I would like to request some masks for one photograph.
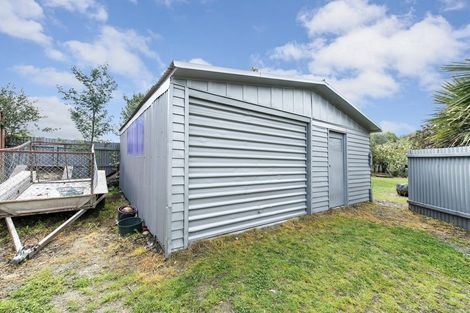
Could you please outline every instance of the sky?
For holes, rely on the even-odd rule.
[[[433,102],[433,96],[448,76],[441,69],[443,65],[470,58],[470,4],[468,0],[404,0],[382,1],[350,0],[321,1],[213,0],[0,0],[0,87],[11,83],[31,97],[44,117],[39,123],[40,127],[57,128],[54,132],[46,134],[33,129],[35,135],[65,138],[81,138],[69,116],[69,109],[57,92],[57,86],[81,88],[70,71],[75,64],[86,72],[96,65],[108,64],[111,74],[119,85],[108,108],[117,129],[120,122],[120,113],[124,103],[123,96],[145,91],[156,82],[173,59],[247,70],[254,66],[263,72],[300,76],[318,81],[324,80],[348,100],[381,126],[383,130],[403,135],[414,131],[440,107]],[[118,136],[110,134],[103,139],[118,141]]]

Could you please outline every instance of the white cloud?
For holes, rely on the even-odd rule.
[[[173,4],[180,3],[186,3],[189,1],[185,0],[156,0],[156,2],[165,6],[168,7],[168,8],[173,6]]]
[[[211,64],[207,61],[201,58],[194,58],[190,60],[189,59],[189,63],[192,63],[204,65],[209,65]]]
[[[62,52],[56,49],[51,47],[47,47],[44,51],[47,57],[56,61],[65,61],[67,58]]]
[[[99,3],[95,0],[46,0],[43,5],[53,8],[61,8],[71,12],[77,12],[99,21],[106,21],[108,17],[107,11],[103,5]]]
[[[97,66],[103,64],[109,64],[110,70],[116,73],[130,78],[147,85],[153,76],[144,64],[143,57],[150,58],[157,61],[159,67],[164,67],[158,55],[150,49],[149,42],[153,39],[149,36],[143,36],[137,33],[133,30],[122,30],[109,26],[103,26],[99,31],[98,37],[93,42],[87,42],[75,40],[65,42],[64,45],[78,62],[87,65]]]
[[[57,61],[64,61],[66,58],[62,52],[54,48],[53,38],[45,34],[43,23],[45,17],[44,12],[41,6],[34,0],[15,0],[17,1],[0,0],[0,32],[1,32],[13,37],[31,41],[42,46],[47,57]]]
[[[39,85],[48,86],[56,86],[58,85],[66,87],[77,87],[80,85],[72,73],[63,71],[58,71],[57,69],[50,67],[40,68],[30,65],[20,65],[13,67],[14,70],[25,78]]]
[[[407,123],[390,121],[382,121],[380,124],[381,128],[383,132],[391,132],[395,133],[399,135],[406,134],[408,134],[417,130],[419,128],[418,127],[411,125]]]
[[[296,43],[297,42],[290,42],[281,46],[274,48],[272,52],[270,57],[273,59],[278,59],[286,61],[291,60],[298,60],[306,58],[310,55],[309,52],[309,46]]]
[[[51,38],[45,34],[41,21],[44,17],[44,13],[40,5],[35,0],[18,0],[12,1],[4,0],[0,0],[0,31],[13,37],[32,41],[42,45],[47,45],[51,43]]]
[[[384,6],[373,5],[361,0],[347,0],[342,1],[333,1],[316,10],[301,12],[298,18],[307,29],[310,35],[330,33],[343,33],[352,30],[356,28],[365,26],[375,21],[384,17],[386,10]]]
[[[49,97],[32,97],[32,100],[35,101],[41,115],[46,116],[37,123],[40,129],[49,128],[57,128],[59,129],[52,132],[45,132],[32,128],[30,129],[34,136],[40,136],[67,139],[82,139],[82,136],[76,128],[70,117],[70,114],[68,106],[55,96]]]
[[[470,24],[460,29],[453,28],[444,17],[429,15],[420,20],[416,20],[410,15],[399,16],[388,13],[386,7],[372,4],[365,0],[335,0],[315,10],[301,12],[297,18],[309,35],[308,42],[289,42],[270,51],[270,59],[275,61],[307,63],[309,74],[323,77],[349,100],[360,103],[366,98],[383,98],[394,94],[401,88],[400,81],[404,78],[416,79],[421,87],[428,90],[436,88],[440,82],[439,68],[446,63],[461,59],[470,51]]]
[[[460,10],[466,7],[466,3],[465,0],[439,0],[439,2],[441,2],[443,6],[443,10],[446,11],[451,11]]]
[[[326,82],[336,89],[350,101],[360,107],[362,103],[363,98],[384,98],[393,94],[399,90],[399,83],[391,76],[379,71],[362,71],[357,76],[344,78],[340,78],[330,77]]]

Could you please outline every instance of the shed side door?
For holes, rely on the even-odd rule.
[[[330,208],[332,208],[340,206],[345,205],[345,168],[344,139],[344,135],[339,133],[331,132],[330,131],[328,139],[328,148],[329,170],[329,196]]]
[[[307,139],[307,124],[299,121],[190,97],[189,114],[189,218],[188,237],[189,241],[206,238],[282,221],[294,217],[306,214],[307,157],[306,153]]]

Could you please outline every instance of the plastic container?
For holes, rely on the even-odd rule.
[[[118,208],[118,221],[122,220],[122,219],[131,217],[135,217],[137,213],[137,209],[134,207],[130,205],[124,205]]]
[[[138,232],[142,232],[142,219],[138,217],[130,217],[120,220],[118,223],[119,235],[124,236],[131,233]]]

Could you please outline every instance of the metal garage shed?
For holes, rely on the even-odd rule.
[[[121,148],[120,179],[121,189],[130,202],[138,208],[139,214],[162,245],[167,255],[173,251],[188,247],[191,242],[201,239],[281,222],[290,218],[371,200],[369,133],[380,131],[378,126],[324,83],[293,77],[285,77],[257,72],[236,70],[182,62],[173,62],[161,78],[145,97],[133,115],[121,129]]]

